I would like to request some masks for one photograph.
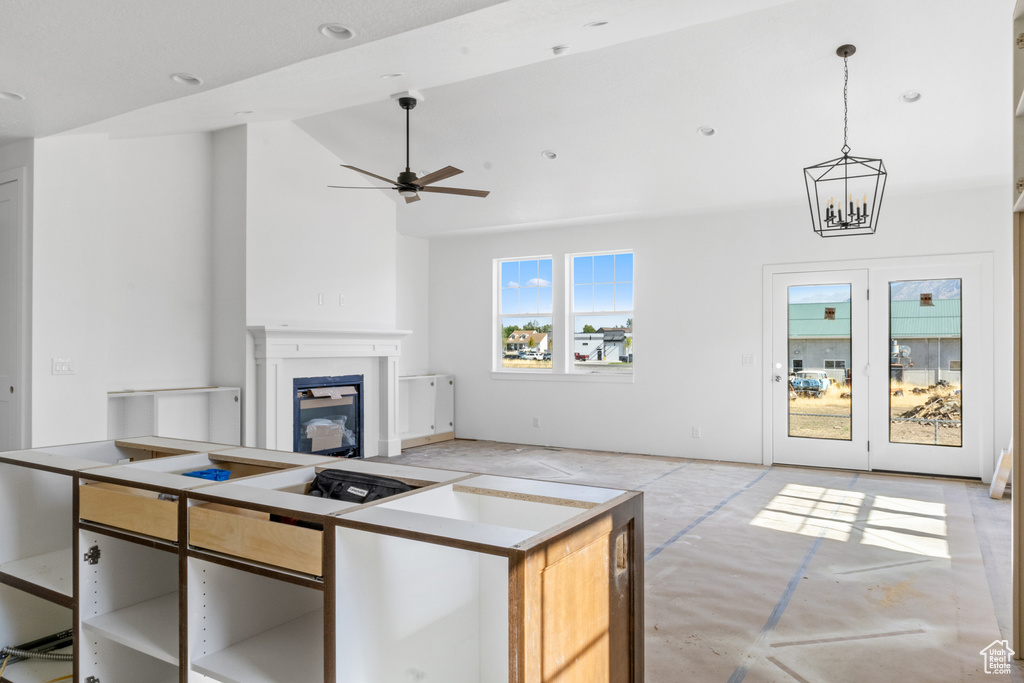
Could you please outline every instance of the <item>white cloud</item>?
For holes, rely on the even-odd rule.
[[[527,286],[536,287],[546,287],[551,286],[551,282],[540,278],[535,278],[528,281]]]
[[[513,281],[509,281],[506,286],[506,287],[513,288],[518,288],[519,286],[518,282]]]

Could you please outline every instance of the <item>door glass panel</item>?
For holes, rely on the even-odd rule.
[[[789,286],[788,291],[788,349],[790,398],[789,403],[788,434],[792,437],[844,440],[852,439],[852,388],[848,369],[852,367],[851,328],[851,284]]]
[[[958,447],[962,445],[961,370],[961,279],[945,279],[890,282],[890,314],[889,341],[890,347],[889,390],[890,442]]]

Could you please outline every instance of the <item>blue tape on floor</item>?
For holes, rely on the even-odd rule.
[[[697,461],[691,460],[692,461],[685,462],[671,470],[637,487],[636,490],[642,489],[680,470],[689,465],[691,465]]]
[[[689,525],[658,547],[650,552],[645,559],[645,564],[658,555],[669,546],[674,543],[739,495],[750,488],[761,480],[770,472],[772,468],[768,468],[752,481],[720,502],[713,508],[694,521]]]
[[[802,580],[811,561],[822,544],[828,528],[823,527],[805,555],[802,562],[792,576],[785,590],[773,609],[754,644],[761,641],[774,630],[786,609],[797,587]],[[741,683],[749,672],[749,666],[741,663],[734,671],[727,683]],[[856,473],[848,486],[847,491],[852,490],[859,478],[860,474]],[[831,515],[839,511],[839,504]]]

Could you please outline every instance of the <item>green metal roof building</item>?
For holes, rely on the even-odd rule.
[[[957,299],[935,300],[931,306],[921,306],[918,300],[890,302],[891,339],[951,339],[961,337],[961,301]],[[805,303],[789,305],[789,331],[791,339],[841,339],[850,337],[850,302],[845,302],[831,303]],[[835,308],[835,320],[825,320],[825,308]]]

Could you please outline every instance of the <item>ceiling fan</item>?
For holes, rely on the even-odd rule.
[[[395,181],[348,164],[341,166],[390,184],[390,187],[365,187],[327,186],[332,188],[345,189],[394,189],[405,198],[406,203],[411,203],[420,200],[418,192],[428,192],[483,197],[488,196],[489,191],[447,187],[434,187],[432,184],[464,172],[454,167],[448,166],[420,178],[410,170],[409,159],[409,111],[417,105],[417,98],[409,96],[398,97],[399,106],[406,111],[406,164],[405,171],[400,173]]]

